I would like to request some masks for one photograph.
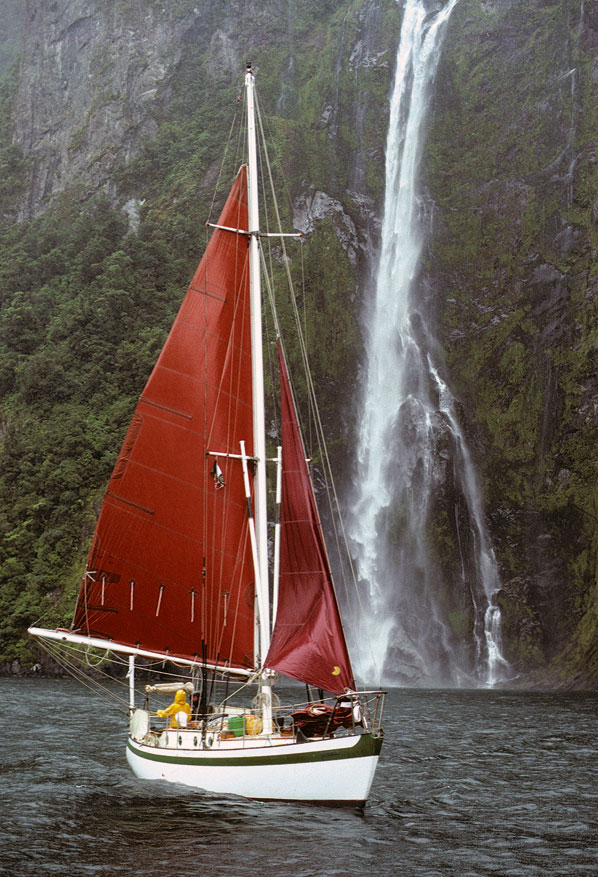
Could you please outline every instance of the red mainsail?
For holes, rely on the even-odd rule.
[[[228,666],[250,667],[254,666],[254,581],[241,462],[223,455],[240,453],[240,441],[244,439],[248,456],[253,450],[248,244],[247,235],[216,228],[186,294],[171,331],[138,404],[106,492],[75,613],[73,629],[128,645],[190,659],[195,657]],[[229,229],[248,229],[246,168],[241,168],[218,222]]]
[[[354,689],[355,685],[321,527],[283,354],[279,344],[279,355],[281,390],[282,450],[282,489],[280,579],[278,608],[270,647],[265,664],[270,668],[334,694],[341,694],[347,689]]]

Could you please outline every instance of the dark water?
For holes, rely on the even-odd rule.
[[[387,708],[385,745],[366,814],[303,805],[258,803],[191,792],[183,788],[138,780],[129,773],[124,754],[124,719],[74,681],[0,680],[2,710],[0,872],[9,875],[230,875],[440,875],[546,875],[598,874],[598,770],[596,732],[597,695],[392,690]]]

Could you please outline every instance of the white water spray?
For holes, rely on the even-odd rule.
[[[447,22],[458,0],[449,0],[441,8],[424,0],[405,0],[386,148],[386,186],[381,248],[374,299],[367,317],[367,366],[364,372],[361,428],[358,441],[359,489],[350,526],[360,579],[369,584],[371,612],[361,614],[359,641],[365,645],[357,660],[361,678],[371,681],[383,674],[385,680],[410,684],[495,685],[505,663],[500,651],[500,613],[495,599],[500,586],[494,555],[486,533],[480,496],[473,465],[457,416],[453,397],[441,373],[436,344],[420,302],[422,284],[418,274],[424,232],[418,186],[418,172],[428,98]]]

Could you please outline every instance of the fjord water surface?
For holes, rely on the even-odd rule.
[[[598,838],[595,827],[598,807],[597,694],[514,693],[499,691],[391,690],[386,713],[386,738],[370,800],[363,814],[356,811],[280,803],[267,804],[191,791],[183,787],[139,780],[129,772],[124,755],[125,723],[123,717],[77,683],[66,680],[0,680],[2,710],[2,824],[0,834],[0,873],[8,875],[145,875],[262,875],[304,877],[342,875],[530,875],[586,875],[598,873]]]

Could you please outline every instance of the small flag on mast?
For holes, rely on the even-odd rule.
[[[216,459],[213,466],[211,471],[211,475],[213,476],[216,489],[220,489],[225,487],[225,482],[224,478],[223,473],[218,463],[218,460]]]

